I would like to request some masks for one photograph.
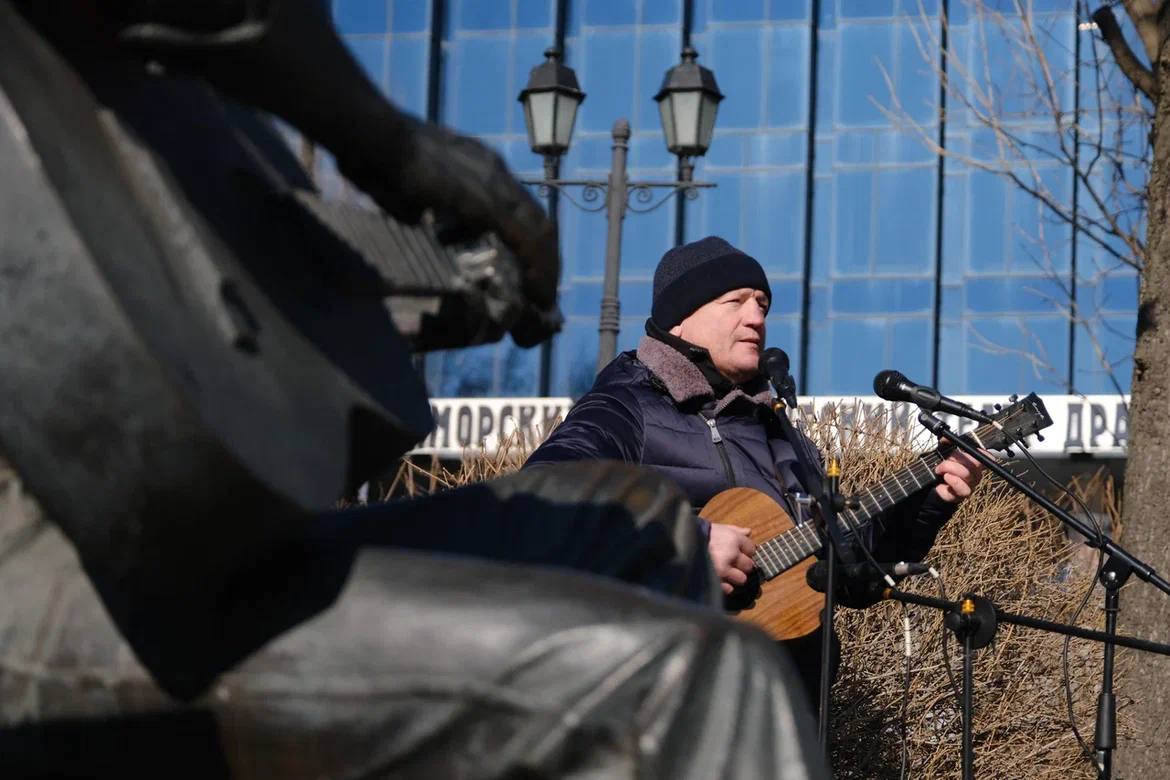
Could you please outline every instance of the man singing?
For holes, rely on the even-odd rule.
[[[757,261],[719,237],[712,236],[667,251],[655,271],[651,317],[636,351],[623,353],[601,371],[594,384],[524,466],[587,459],[619,460],[651,467],[674,479],[697,510],[723,489],[744,485],[769,495],[796,518],[793,493],[805,493],[817,475],[805,474],[793,445],[806,446],[805,442],[789,442],[770,407],[771,395],[767,380],[759,373],[759,360],[766,341],[766,319],[772,295],[765,271]],[[913,494],[880,518],[873,553],[878,560],[922,560],[940,529],[982,478],[982,466],[962,453],[956,453],[937,466],[938,483]],[[754,544],[745,528],[699,520],[707,538],[710,558],[725,595],[749,582]],[[810,692],[819,678],[819,631],[787,644]]]

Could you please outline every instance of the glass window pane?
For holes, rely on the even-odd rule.
[[[388,31],[386,2],[369,2],[369,0],[333,0],[333,23],[341,35],[354,34],[383,34]]]
[[[486,30],[507,29],[511,23],[511,0],[454,0],[456,6],[455,19],[459,29],[474,30]]]
[[[391,30],[395,33],[415,33],[428,31],[430,26],[430,13],[431,3],[424,0],[390,0],[391,10]],[[370,3],[374,6],[379,3]]]
[[[391,36],[389,51],[388,84],[388,97],[401,109],[420,117],[425,117],[427,108],[427,93],[429,42],[423,37]]]

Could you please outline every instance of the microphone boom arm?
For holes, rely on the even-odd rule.
[[[947,424],[927,411],[922,411],[918,417],[920,423],[938,437],[943,438],[978,461],[1018,491],[1030,498],[1058,519],[1082,535],[1086,545],[1099,549],[1129,565],[1138,577],[1170,597],[1170,584],[1150,566],[1137,558],[1104,534],[1098,536],[1096,531],[1055,504],[1026,483],[996,460],[951,431]]]

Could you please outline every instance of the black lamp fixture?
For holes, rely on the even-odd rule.
[[[587,96],[579,87],[575,72],[561,62],[559,49],[549,48],[544,53],[546,61],[531,70],[527,86],[521,92],[518,99],[523,105],[530,147],[536,153],[544,156],[546,171],[555,176],[556,161],[568,150],[578,108]]]
[[[698,52],[688,45],[682,52],[682,62],[666,71],[661,89],[654,98],[658,102],[661,120],[668,150],[679,157],[683,164],[683,180],[689,180],[693,169],[690,158],[704,155],[712,140],[718,104],[725,96],[719,91],[713,72],[697,63]]]
[[[667,71],[661,88],[654,99],[658,102],[668,149],[679,157],[679,176],[668,181],[630,180],[626,170],[631,128],[627,118],[617,118],[612,127],[611,165],[607,178],[563,179],[558,177],[559,159],[568,150],[576,114],[586,95],[579,88],[575,72],[561,62],[560,53],[555,47],[545,51],[546,61],[533,69],[519,99],[523,105],[531,149],[544,157],[544,179],[521,179],[525,183],[539,186],[542,196],[565,195],[565,201],[586,212],[605,212],[607,224],[605,268],[600,306],[598,363],[599,371],[615,357],[620,324],[619,285],[623,223],[627,213],[649,213],[675,198],[694,199],[701,189],[714,187],[715,183],[694,181],[692,158],[705,154],[711,143],[718,103],[723,99],[711,71],[698,65],[696,51],[689,46],[683,49],[681,62]],[[667,194],[655,201],[651,192],[665,190]],[[579,202],[570,193],[580,188],[582,196]]]

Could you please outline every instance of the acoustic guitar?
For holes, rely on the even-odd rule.
[[[738,617],[758,626],[778,640],[794,639],[809,634],[819,626],[825,596],[809,587],[804,576],[822,547],[822,538],[812,522],[797,524],[771,497],[751,488],[737,487],[718,493],[700,512],[700,516],[714,523],[727,523],[751,529],[756,548],[753,561],[761,586],[759,598],[751,608],[738,613]],[[847,537],[852,536],[852,527],[864,529],[872,518],[918,491],[939,481],[934,469],[954,450],[953,445],[944,445],[917,458],[909,465],[853,497],[852,507],[838,512],[838,526]],[[990,416],[993,422],[983,424],[963,437],[985,450],[1004,450],[1051,425],[1052,421],[1040,398],[1033,393]]]

